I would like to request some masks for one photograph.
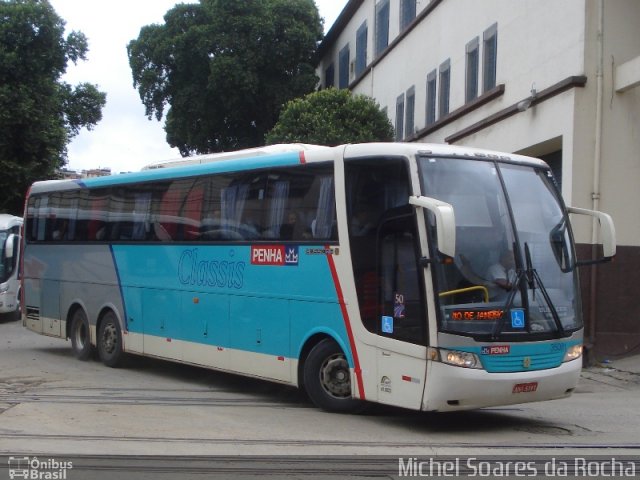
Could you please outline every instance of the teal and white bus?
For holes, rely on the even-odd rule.
[[[608,214],[565,207],[548,166],[538,159],[461,147],[424,144],[369,144],[332,147],[299,146],[291,151],[250,151],[210,156],[193,163],[107,177],[34,183],[29,193],[25,212],[24,285],[24,325],[37,333],[69,339],[76,356],[86,360],[95,348],[105,365],[118,366],[126,354],[145,355],[303,387],[316,406],[331,411],[350,411],[364,400],[419,410],[444,411],[554,399],[569,396],[577,384],[581,368],[583,327],[576,258],[569,213],[590,215],[600,222],[604,262],[615,254],[615,232]]]
[[[9,316],[14,319],[18,319],[20,314],[20,287],[18,259],[20,254],[20,232],[23,222],[22,218],[8,214],[0,214],[0,318]]]

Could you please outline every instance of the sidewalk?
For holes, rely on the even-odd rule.
[[[630,355],[632,356],[609,360],[605,360],[588,367],[583,368],[581,378],[581,383],[583,386],[589,384],[594,385],[594,382],[600,386],[612,387],[622,389],[637,389],[640,385],[640,355]]]
[[[608,368],[612,368],[621,371],[640,375],[640,355],[632,355],[627,357],[611,360],[606,360],[598,365],[601,367]]]

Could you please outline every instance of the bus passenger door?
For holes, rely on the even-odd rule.
[[[409,163],[405,157],[373,158],[345,160],[345,180],[349,242],[357,297],[362,325],[371,334],[363,337],[364,342],[374,347],[376,358],[376,374],[369,374],[377,384],[376,399],[382,403],[420,410],[426,372],[427,320],[424,298],[424,277],[418,262],[420,257],[415,210],[408,202],[412,193]]]
[[[379,224],[377,242],[377,255],[380,284],[379,289],[379,321],[377,359],[379,383],[379,393],[378,397],[380,402],[415,409],[420,409],[426,373],[426,353],[427,323],[423,284],[419,261],[418,240],[412,208],[407,206],[393,209],[386,213]]]

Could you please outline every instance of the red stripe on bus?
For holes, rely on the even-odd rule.
[[[306,162],[305,154],[304,151],[300,151],[299,154],[299,160],[300,164],[305,164]]]
[[[345,324],[354,361],[354,372],[356,376],[357,384],[361,400],[365,400],[365,395],[362,377],[362,373],[356,348],[350,321],[342,290],[333,258],[331,254],[326,254],[338,298],[339,303]],[[331,248],[328,245],[324,247],[327,251]]]

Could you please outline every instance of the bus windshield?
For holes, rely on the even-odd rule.
[[[527,340],[533,335],[558,336],[568,335],[581,327],[580,302],[577,291],[574,255],[570,227],[547,169],[488,161],[444,158],[422,157],[419,162],[424,195],[449,203],[454,207],[456,226],[456,253],[453,263],[434,262],[434,280],[438,294],[440,331],[493,339],[503,338]],[[435,219],[427,212],[427,221],[435,245]]]

